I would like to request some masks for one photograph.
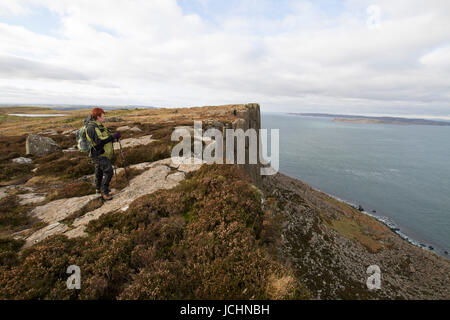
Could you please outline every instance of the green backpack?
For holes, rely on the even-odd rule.
[[[91,147],[91,143],[88,140],[86,134],[86,125],[84,125],[78,130],[76,134],[77,144],[78,150],[81,152],[89,152]]]

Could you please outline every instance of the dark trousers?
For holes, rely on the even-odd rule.
[[[101,156],[92,158],[95,165],[95,179],[96,189],[101,191],[102,193],[107,194],[109,193],[109,185],[113,175],[113,169],[111,161],[105,157]]]

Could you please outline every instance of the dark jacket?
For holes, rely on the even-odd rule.
[[[108,129],[106,128],[100,123],[90,116],[88,116],[85,121],[86,129],[86,133],[88,137],[91,141],[90,157],[96,158],[100,156],[106,156],[107,158],[111,158],[111,152],[107,152],[105,155],[105,146],[110,142],[111,146],[108,145],[108,151],[112,149],[112,145],[113,137],[109,133]]]

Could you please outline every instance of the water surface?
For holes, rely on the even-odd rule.
[[[68,116],[68,114],[27,114],[17,113],[13,113],[11,114],[7,114],[11,116],[28,117],[53,117]]]
[[[376,209],[376,215],[384,217],[397,225],[404,234],[420,243],[432,246],[436,252],[445,255],[443,251],[450,251],[450,127],[418,125],[364,124],[334,122],[329,118],[303,117],[292,115],[262,113],[262,128],[280,128],[280,172],[299,179],[318,189],[342,199],[363,207],[368,213]]]

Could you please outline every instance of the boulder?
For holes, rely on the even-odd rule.
[[[26,144],[26,154],[32,154],[30,155],[40,156],[52,153],[58,151],[59,147],[57,143],[52,139],[48,137],[44,137],[36,134],[31,134],[27,137]]]
[[[20,157],[12,159],[13,162],[21,164],[28,164],[32,162],[32,159],[27,158],[23,157]]]

